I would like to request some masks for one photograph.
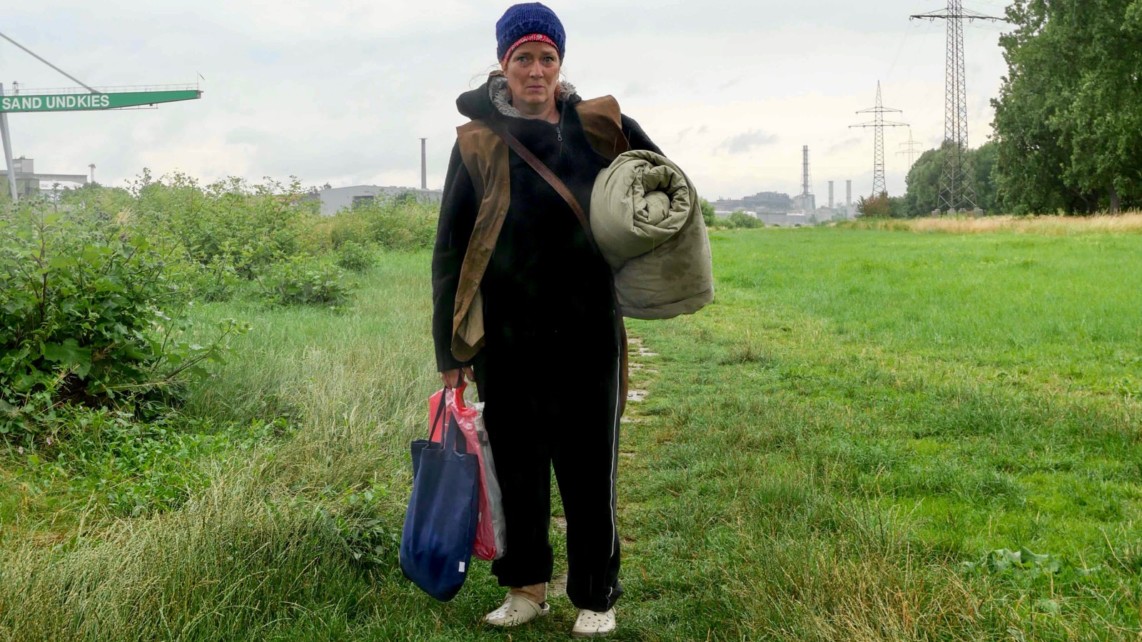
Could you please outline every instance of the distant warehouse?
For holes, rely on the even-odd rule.
[[[421,203],[437,205],[441,203],[443,194],[442,190],[424,190],[402,187],[376,186],[363,185],[346,187],[321,189],[311,195],[320,200],[320,214],[327,216],[331,216],[344,209],[349,209],[378,201],[395,200],[401,198],[411,198]]]

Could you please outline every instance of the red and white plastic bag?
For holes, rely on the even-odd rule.
[[[476,454],[479,461],[479,521],[472,553],[479,559],[488,560],[498,559],[504,555],[506,544],[506,522],[504,517],[500,487],[496,478],[494,461],[491,448],[482,418],[482,403],[468,405],[464,399],[465,384],[453,389],[443,388],[429,397],[429,422],[440,416],[440,422],[431,426],[430,441],[440,442],[448,415],[454,417],[464,437],[468,452]],[[442,402],[446,403],[445,413],[438,414],[437,410]]]

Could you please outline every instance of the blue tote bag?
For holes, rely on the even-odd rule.
[[[404,575],[431,596],[441,601],[449,601],[458,593],[466,579],[478,523],[479,462],[475,453],[467,454],[464,439],[454,417],[445,412],[446,403],[441,403],[433,427],[444,421],[441,442],[419,440],[412,442],[413,488],[407,509],[399,553],[400,565]]]

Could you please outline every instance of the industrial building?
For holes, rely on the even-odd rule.
[[[844,204],[836,204],[834,197],[834,181],[828,181],[828,207],[818,207],[812,188],[808,145],[802,147],[802,193],[792,197],[784,193],[772,192],[763,192],[740,199],[720,199],[712,203],[718,216],[727,216],[736,211],[740,211],[761,221],[768,225],[787,227],[809,225],[832,221],[855,218],[855,210],[853,206],[851,180],[846,181],[846,192]]]
[[[320,213],[325,216],[331,216],[343,210],[382,200],[411,196],[421,203],[434,204],[440,204],[443,194],[443,190],[432,190],[385,186],[358,185],[346,187],[321,189],[314,193],[312,197],[320,201]]]
[[[33,197],[39,194],[41,190],[41,183],[72,183],[85,186],[88,182],[88,176],[84,174],[77,175],[67,174],[37,174],[34,170],[34,159],[21,157],[13,159],[16,187],[19,198]],[[5,186],[3,192],[7,194],[7,182],[8,178],[6,169],[0,169],[0,183]]]

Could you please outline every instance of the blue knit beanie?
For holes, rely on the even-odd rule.
[[[546,36],[552,40],[562,62],[565,52],[565,33],[563,25],[552,10],[539,2],[517,4],[511,6],[496,23],[497,51],[497,59],[502,61],[509,53],[509,49],[523,37],[534,34]]]

